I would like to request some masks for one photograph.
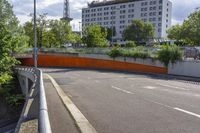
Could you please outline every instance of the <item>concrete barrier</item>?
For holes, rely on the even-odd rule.
[[[168,74],[182,76],[196,77],[200,77],[200,61],[179,61],[175,64],[170,64],[168,68]]]
[[[135,61],[130,59],[130,58],[125,59],[123,58],[117,58],[113,60],[113,59],[105,55],[103,57],[95,55],[96,56],[88,55],[78,55],[74,56],[58,54],[39,54],[38,57],[38,66],[43,67],[71,67],[78,68],[97,69],[117,70],[123,71],[136,72],[152,73],[163,74],[167,74],[167,68],[166,68],[160,63],[158,66],[157,64],[150,61],[135,60]],[[17,58],[21,61],[22,65],[28,66],[32,66],[33,65],[33,61],[32,58]]]

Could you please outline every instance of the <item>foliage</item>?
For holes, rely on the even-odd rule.
[[[182,59],[183,55],[183,54],[179,47],[175,45],[164,45],[162,46],[160,51],[158,51],[158,59],[162,62],[163,62],[166,67],[167,67],[170,62],[173,63],[174,63],[178,60]]]
[[[107,46],[107,39],[106,41],[107,34],[107,30],[103,31],[102,30],[100,26],[95,24],[94,24],[87,26],[84,30],[83,43],[87,44],[87,47],[103,47]]]
[[[11,95],[8,95],[6,98],[7,103],[11,106],[17,106],[21,105],[24,100],[24,96],[21,94],[15,94]]]
[[[151,57],[151,55],[149,51],[144,49],[144,47],[140,46],[141,47],[137,47],[130,50],[126,50],[122,52],[124,53],[122,55],[125,57],[142,58],[142,59],[149,58]]]
[[[109,56],[113,58],[115,58],[121,56],[126,57],[141,58],[143,59],[153,57],[149,51],[145,49],[143,48],[145,47],[140,46],[138,47],[137,47],[130,49],[122,49],[119,47],[113,47],[111,51],[109,52],[108,53]]]
[[[133,20],[131,25],[127,26],[122,35],[125,40],[135,41],[137,44],[145,42],[147,42],[149,39],[154,37],[154,32],[153,25],[149,23],[144,23],[143,21],[139,20]]]
[[[168,33],[168,37],[171,39],[177,40],[179,44],[181,42],[183,44],[188,43],[186,44],[195,45],[200,45],[200,22],[199,24],[200,20],[200,10],[198,11],[196,11],[190,15],[189,15],[188,19],[185,20],[182,25],[176,25],[172,27],[167,31]]]
[[[119,56],[122,56],[122,51],[121,53],[120,47],[116,46],[112,48],[110,52],[108,52],[108,54],[111,58],[115,58]]]
[[[101,31],[103,32],[107,32],[107,34],[106,38],[108,41],[112,41],[112,36],[115,36],[116,34],[116,30],[114,26],[113,28],[111,27],[112,28],[101,27]]]
[[[7,30],[5,25],[1,23],[0,24],[0,32],[1,30],[0,37],[0,86],[3,83],[7,82],[11,77],[10,75],[11,71],[11,69],[17,62],[14,57],[13,57],[10,55],[12,51],[12,38],[11,33]]]
[[[129,47],[127,48],[132,47],[136,47],[136,45],[134,41],[127,41],[125,45],[125,47]]]
[[[18,63],[13,56],[13,53],[21,51],[26,47],[28,38],[24,34],[23,28],[19,26],[19,23],[17,19],[12,10],[12,7],[7,0],[0,0],[0,88],[2,84],[7,82],[12,79],[11,73],[12,75],[12,67],[17,63]]]
[[[81,38],[79,34],[73,33],[72,32],[71,28],[68,22],[64,20],[47,20],[46,18],[46,14],[42,15],[39,15],[37,18],[37,43],[39,46],[39,48],[45,47],[46,48],[53,48],[51,47],[57,48],[61,48],[64,44],[69,43],[75,44],[80,43],[81,43]],[[25,32],[28,37],[29,35],[29,46],[33,46],[34,39],[33,30],[33,18],[30,22],[26,22],[24,25]]]

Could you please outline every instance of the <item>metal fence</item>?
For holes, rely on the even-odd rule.
[[[43,84],[43,80],[42,71],[38,69],[34,68],[31,68],[19,67],[15,69],[17,73],[17,74],[23,94],[26,96],[26,101],[22,112],[16,128],[15,133],[17,133],[20,131],[23,124],[31,120],[37,120],[37,127],[36,127],[39,133],[51,133],[51,128],[49,120],[47,105],[46,100],[45,90]]]

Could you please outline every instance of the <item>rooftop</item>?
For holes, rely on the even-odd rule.
[[[143,0],[105,0],[100,2],[98,1],[94,1],[90,3],[88,3],[88,7],[92,8],[93,7],[105,6],[109,5],[118,4],[130,2],[141,1]]]

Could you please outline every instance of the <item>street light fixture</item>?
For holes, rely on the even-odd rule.
[[[34,67],[37,68],[37,38],[36,25],[36,0],[34,0]]]

